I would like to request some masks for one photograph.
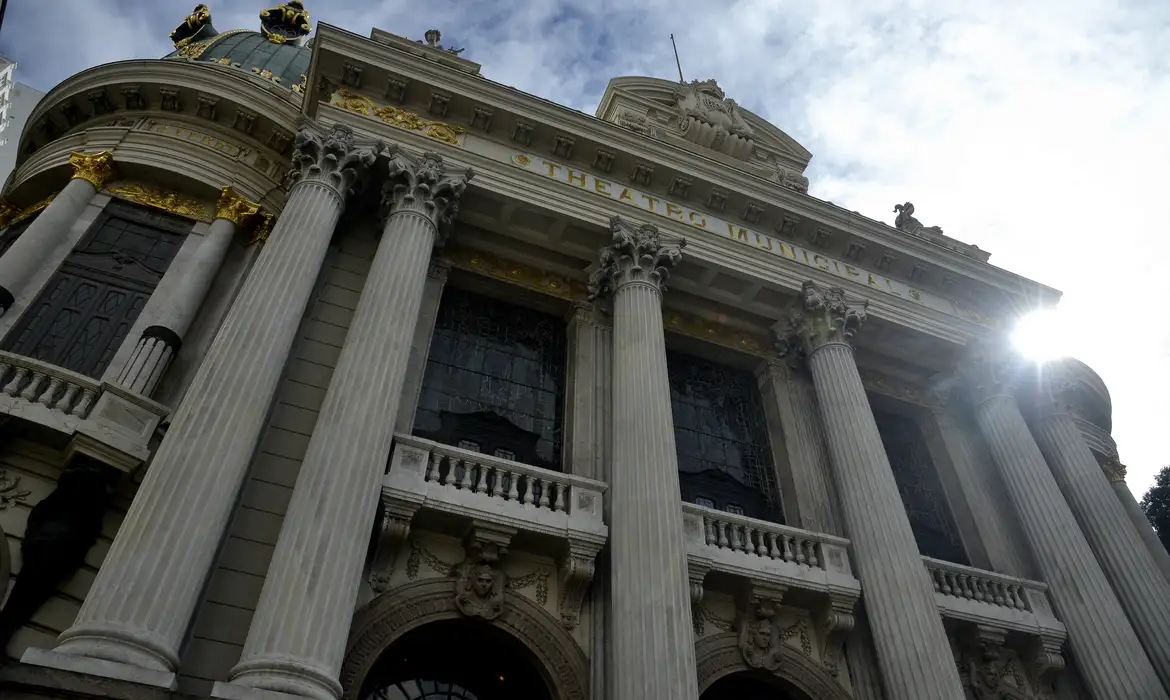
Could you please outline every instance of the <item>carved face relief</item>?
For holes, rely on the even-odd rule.
[[[739,642],[744,661],[750,668],[760,668],[773,671],[780,666],[780,646],[777,642],[778,636],[772,611],[757,608],[748,620],[741,623]]]
[[[758,620],[753,626],[752,640],[755,647],[761,651],[767,651],[771,649],[774,639],[774,629],[770,620]]]
[[[494,576],[489,566],[481,565],[476,576],[474,586],[474,590],[477,596],[483,599],[487,598],[491,595],[494,584]]]
[[[493,568],[492,564],[482,559],[468,559],[456,568],[458,579],[456,590],[456,606],[465,615],[491,620],[499,616],[503,609],[505,582],[505,574]]]

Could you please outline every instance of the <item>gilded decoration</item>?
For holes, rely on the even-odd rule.
[[[1103,464],[1102,468],[1111,483],[1124,483],[1127,475],[1127,469],[1125,465],[1121,464],[1117,458],[1113,457]]]
[[[115,197],[180,216],[205,221],[213,221],[215,214],[212,207],[193,198],[174,192],[168,192],[134,183],[127,183],[108,187],[106,192]]]
[[[570,300],[584,299],[587,295],[585,287],[582,283],[529,266],[504,259],[491,254],[450,244],[443,252],[443,257],[454,267],[501,280],[552,296]]]
[[[459,136],[466,131],[461,127],[438,121],[428,120],[410,111],[389,105],[379,106],[369,98],[342,88],[335,93],[332,104],[368,117],[378,118],[385,123],[402,129],[421,132],[426,136],[456,146],[460,145]]]
[[[70,156],[70,163],[73,168],[72,179],[83,179],[91,183],[99,191],[115,172],[113,156],[110,150],[96,153],[87,153],[73,152]]]
[[[5,200],[0,200],[0,226],[7,226],[12,218],[22,210]]]
[[[176,48],[182,47],[188,44],[211,24],[211,14],[207,4],[197,4],[191,14],[187,15],[182,23],[171,32],[169,36]]]
[[[312,31],[309,14],[300,0],[291,0],[260,12],[259,16],[261,20],[261,33],[272,43],[281,44],[298,41]]]
[[[0,227],[4,227],[14,225],[30,217],[39,212],[50,204],[57,194],[53,194],[38,202],[22,209],[0,201]]]
[[[674,311],[667,311],[664,317],[664,322],[667,329],[681,334],[700,339],[733,349],[758,355],[769,355],[771,345],[765,337],[734,329],[697,317]]]
[[[231,186],[223,186],[217,203],[215,218],[230,221],[238,228],[242,228],[252,220],[260,211],[260,205],[240,196]]]
[[[263,211],[260,214],[260,218],[253,232],[253,235],[248,244],[267,242],[275,222],[275,216],[271,213]]]

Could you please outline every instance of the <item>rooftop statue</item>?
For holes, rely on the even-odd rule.
[[[184,21],[169,34],[170,38],[176,47],[180,47],[198,39],[210,38],[218,33],[211,24],[211,14],[207,4],[197,4],[192,12],[185,17]]]
[[[925,227],[913,215],[915,209],[913,203],[905,202],[907,203],[895,205],[894,211],[898,213],[894,225],[898,230],[915,235],[926,233],[943,234],[943,230],[937,226]]]
[[[714,79],[703,81],[695,81],[682,85],[676,96],[676,102],[682,113],[681,129],[684,137],[698,145],[705,146],[743,160],[751,155],[753,130],[740,113],[735,101],[726,97]]]
[[[431,29],[426,31],[424,35],[426,45],[432,48],[439,49],[451,54],[456,55],[461,53],[466,49],[462,48],[444,47],[439,42],[441,38],[441,32],[437,29]],[[417,43],[425,43],[418,39]]]
[[[312,31],[309,14],[300,0],[288,0],[288,2],[280,4],[260,12],[259,16],[261,20],[261,32],[269,41],[279,44],[291,42],[298,42]]]

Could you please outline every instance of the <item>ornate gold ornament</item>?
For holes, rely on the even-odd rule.
[[[111,151],[104,151],[96,153],[87,153],[73,152],[70,156],[70,163],[73,168],[72,179],[83,179],[93,184],[96,189],[100,190],[104,184],[116,172]]]
[[[55,193],[28,207],[21,209],[13,208],[13,212],[9,218],[5,218],[3,211],[3,207],[5,203],[0,202],[0,227],[12,226],[26,219],[42,210],[50,204],[57,194]]]
[[[665,327],[669,330],[743,352],[759,355],[768,355],[771,350],[771,345],[765,336],[737,330],[697,317],[674,311],[668,311],[664,317]]]
[[[248,245],[259,242],[263,243],[267,241],[271,233],[275,221],[275,217],[271,212],[261,211],[258,222],[253,232],[252,238],[248,241]]]
[[[20,209],[6,200],[0,199],[0,227],[5,227],[9,225],[9,221],[18,213],[20,212]]]
[[[443,257],[455,267],[501,280],[546,294],[569,300],[583,300],[587,294],[584,284],[536,268],[504,259],[491,254],[454,245],[448,245],[443,252]]]
[[[283,44],[297,41],[306,36],[312,31],[309,14],[300,0],[287,0],[289,1],[259,12],[259,16],[261,20],[261,33],[271,42],[275,44]]]
[[[1124,483],[1127,475],[1127,469],[1125,465],[1121,464],[1117,458],[1114,457],[1109,459],[1106,463],[1102,465],[1102,469],[1111,483]]]
[[[183,22],[171,32],[170,37],[176,48],[184,47],[207,26],[211,23],[211,12],[206,4],[197,4],[192,12],[186,16]]]
[[[111,186],[106,191],[113,196],[126,200],[171,213],[176,215],[203,221],[212,221],[214,214],[210,207],[194,199],[175,192],[167,192],[133,183]]]
[[[307,75],[302,74],[298,83],[292,87],[292,90],[298,94],[304,95],[307,84]]]
[[[223,186],[221,190],[220,196],[217,202],[215,218],[231,221],[236,227],[241,228],[260,212],[260,205],[241,196],[230,186]]]
[[[375,117],[387,124],[407,130],[420,131],[427,136],[443,142],[458,146],[459,142],[458,137],[466,131],[462,127],[425,119],[419,115],[404,109],[389,105],[379,106],[366,97],[342,88],[335,93],[335,105],[366,116]]]

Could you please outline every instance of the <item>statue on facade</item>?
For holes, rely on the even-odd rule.
[[[775,608],[770,604],[761,602],[754,605],[748,615],[741,619],[739,634],[739,646],[745,662],[749,667],[774,671],[780,666],[780,641],[775,619]]]
[[[261,20],[261,32],[270,42],[280,44],[300,41],[312,31],[309,14],[306,10],[301,0],[290,0],[260,12],[259,16]]]
[[[1001,663],[994,659],[980,660],[972,655],[967,657],[967,682],[975,700],[1001,700],[1002,696],[1003,675]]]
[[[439,43],[441,39],[441,32],[437,29],[429,29],[424,34],[426,45],[432,48],[439,49],[454,55],[459,55],[466,49],[462,48],[445,47]],[[420,40],[416,43],[425,43]]]
[[[452,571],[457,577],[455,605],[464,615],[492,620],[498,617],[502,612],[506,585],[506,576],[499,568],[499,560],[506,551],[501,547],[474,541],[464,545],[468,556]]]
[[[699,81],[695,80],[683,85],[676,94],[676,102],[682,114],[681,131],[684,138],[698,145],[708,147],[745,161],[751,155],[753,130],[744,118],[734,100],[726,98],[723,91],[714,80]]]
[[[895,205],[894,211],[898,213],[894,225],[898,230],[915,235],[925,233],[943,234],[943,230],[937,226],[925,227],[913,215],[915,209],[913,203],[905,202],[907,203]]]
[[[799,171],[777,166],[774,176],[775,181],[783,187],[795,191],[802,193],[807,194],[809,187],[809,179]]]
[[[216,30],[211,26],[211,14],[207,4],[196,4],[194,9],[169,35],[174,45],[180,47],[200,38],[207,38],[217,34]]]

